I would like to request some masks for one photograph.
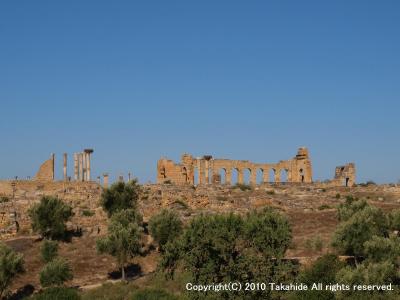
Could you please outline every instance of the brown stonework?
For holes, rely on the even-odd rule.
[[[255,185],[257,172],[259,170],[262,174],[262,182],[273,182],[277,183],[282,181],[282,173],[285,172],[287,176],[287,182],[300,183],[312,183],[312,167],[307,148],[301,147],[298,151],[297,155],[292,159],[278,162],[279,163],[256,163],[244,160],[215,159],[208,155],[202,157],[196,158],[188,154],[182,154],[181,163],[177,164],[171,160],[163,158],[158,161],[157,168],[157,183],[171,182],[177,184],[195,184],[195,174],[197,174],[198,184],[221,183],[224,176],[224,183],[228,184],[232,184],[232,173],[235,169],[238,174],[238,183],[243,183],[244,171],[248,170],[250,174],[250,184]],[[273,178],[269,178],[269,173],[271,169],[273,172]],[[226,175],[221,177],[221,171]]]
[[[356,170],[355,165],[354,163],[348,163],[347,165],[341,166],[336,167],[334,179],[331,181],[333,185],[351,187],[355,185]]]
[[[39,170],[36,175],[35,174],[34,180],[45,181],[53,181],[54,179],[54,154],[52,154],[50,159],[46,160],[40,167]]]

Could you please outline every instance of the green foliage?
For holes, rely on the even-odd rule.
[[[346,221],[352,217],[355,213],[363,209],[368,206],[367,202],[363,200],[359,200],[356,198],[351,197],[353,196],[347,196],[345,202],[339,205],[338,210],[338,217],[339,221]]]
[[[234,214],[211,215],[201,215],[194,218],[179,238],[166,244],[160,265],[161,269],[167,271],[169,276],[173,276],[173,271],[180,266],[189,273],[188,282],[228,282],[232,281],[247,282],[284,282],[293,271],[292,265],[281,260],[291,241],[291,231],[287,219],[272,209],[266,209],[260,212],[249,213],[245,218]],[[256,292],[220,292],[217,296],[225,299],[252,299],[270,297],[270,291],[258,291]],[[209,298],[208,292],[201,295]]]
[[[130,258],[140,253],[140,238],[141,230],[138,224],[142,222],[141,216],[132,209],[129,209],[123,210],[117,212],[112,215],[108,228],[108,235],[105,237],[97,240],[97,252],[110,254],[115,257],[122,273],[122,279],[125,280],[125,275],[124,268],[129,258]]]
[[[84,209],[86,210],[82,210],[82,216],[89,217],[94,215],[95,214],[92,210]]]
[[[128,209],[135,209],[137,206],[137,202],[139,198],[140,190],[140,186],[136,180],[132,180],[127,183],[123,182],[118,182],[114,183],[111,187],[104,190],[101,196],[101,205],[107,213],[109,217],[116,212],[121,210]]]
[[[0,196],[0,203],[5,203],[10,201],[10,199],[6,196]]]
[[[341,197],[340,193],[337,193],[335,196],[336,199],[340,199]]]
[[[338,258],[336,255],[331,254],[327,254],[315,260],[314,264],[302,271],[297,278],[297,282],[304,283],[311,287],[314,283],[330,284],[335,282],[336,274],[344,265]],[[330,291],[315,291],[309,290],[307,291],[295,292],[291,298],[291,299],[318,300],[322,300],[335,299],[335,294]]]
[[[238,188],[243,191],[250,190],[252,190],[252,187],[250,185],[241,183],[237,183],[235,186],[235,188]]]
[[[285,217],[275,210],[267,208],[260,212],[253,211],[253,212],[247,214],[243,224],[245,240],[249,243],[249,246],[256,249],[267,257],[281,258],[289,247],[292,237],[290,225],[286,217]]]
[[[342,254],[349,255],[353,255],[357,257],[365,256],[364,242],[369,241],[373,236],[383,237],[387,237],[389,232],[388,231],[389,227],[387,218],[380,209],[367,206],[356,212],[348,219],[340,224],[334,234],[332,245]]]
[[[319,205],[318,210],[323,210],[332,208],[332,207],[326,204],[324,204],[320,206]]]
[[[56,241],[44,240],[42,243],[41,250],[40,248],[42,259],[45,263],[47,263],[51,261],[58,256],[58,244]]]
[[[24,272],[24,262],[22,254],[19,254],[15,252],[9,247],[3,243],[0,243],[0,300],[10,285],[13,279],[19,274]]]
[[[389,215],[390,228],[391,230],[400,231],[400,209],[395,209],[397,210],[393,210]]]
[[[318,251],[318,252],[322,250],[323,246],[323,242],[320,236],[319,237],[318,235],[306,240],[305,243],[305,248],[311,251]]]
[[[61,287],[51,287],[44,290],[38,294],[29,299],[36,300],[80,300],[81,298],[77,290],[76,289],[64,287],[60,286]]]
[[[64,238],[66,231],[66,227],[65,223],[72,217],[72,208],[57,198],[50,196],[43,196],[38,204],[34,204],[29,211],[29,215],[31,219],[32,227],[33,231],[38,233],[47,238],[55,239]]]
[[[44,267],[40,273],[40,282],[43,287],[57,286],[62,285],[66,281],[71,280],[73,277],[72,271],[67,261],[62,258],[55,258],[44,266]]]
[[[179,217],[174,211],[168,210],[162,210],[160,214],[152,216],[149,222],[149,228],[151,234],[155,240],[159,245],[161,251],[162,251],[166,243],[175,239],[181,234],[182,230],[182,222]]]
[[[177,297],[166,292],[162,290],[156,289],[143,289],[145,290],[140,290],[134,293],[132,298],[130,299],[135,300],[178,300],[178,297]]]
[[[174,204],[178,204],[180,207],[180,208],[184,209],[188,209],[189,208],[188,204],[184,201],[180,199],[178,199],[174,201]]]
[[[400,238],[396,236],[392,236],[389,238],[381,237],[377,236],[373,236],[372,238],[364,243],[364,248],[365,256],[368,262],[373,262],[375,263],[383,261],[389,261],[397,265],[397,260],[400,255]]]

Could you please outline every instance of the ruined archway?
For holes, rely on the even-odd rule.
[[[265,183],[264,182],[264,170],[260,168],[259,167],[256,171],[256,183],[259,184]]]
[[[281,169],[280,172],[279,176],[280,180],[280,182],[284,183],[288,182],[288,169]]]
[[[218,175],[219,173],[220,183],[221,184],[226,184],[226,170],[227,169],[223,168],[221,170],[220,168]]]
[[[187,183],[189,182],[188,174],[187,169],[186,167],[182,167],[182,174],[184,182]]]
[[[194,182],[193,180],[194,185],[198,185],[199,183],[199,169],[196,167],[194,167]]]
[[[232,176],[231,174],[231,184],[234,185],[238,183],[239,179],[239,170],[237,168],[233,168],[231,172]]]
[[[276,170],[274,168],[270,168],[268,172],[269,174],[269,181],[270,183],[274,183],[276,182],[276,178],[275,173],[276,175]]]
[[[251,182],[250,183],[251,173],[251,169],[247,168],[246,168],[242,170],[243,176],[243,184],[250,184]]]
[[[300,182],[304,183],[305,179],[304,169],[303,171],[302,167],[299,171],[299,176]]]

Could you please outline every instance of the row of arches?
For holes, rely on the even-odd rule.
[[[243,169],[233,168],[234,169],[221,168],[217,171],[209,169],[207,174],[205,169],[205,174],[200,174],[199,170],[196,166],[194,169],[194,184],[196,185],[200,183],[212,183],[229,184],[234,185],[238,183],[249,184],[261,184],[267,182],[289,182],[289,169],[284,169],[276,170],[272,168],[266,171],[260,168],[254,169],[247,168]],[[185,169],[183,170],[184,174],[187,174]],[[203,175],[203,179],[201,181],[200,176]]]

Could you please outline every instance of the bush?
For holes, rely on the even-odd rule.
[[[10,201],[8,197],[4,196],[0,196],[0,203],[5,203]]]
[[[40,203],[33,205],[29,211],[29,215],[31,219],[32,227],[33,231],[38,233],[47,238],[55,239],[64,238],[66,231],[66,227],[65,223],[72,217],[72,208],[68,205],[64,203],[56,197],[46,196],[41,198]]]
[[[109,217],[116,212],[121,210],[128,209],[136,209],[138,200],[140,192],[140,186],[135,179],[127,183],[121,182],[114,183],[111,187],[104,190],[101,196],[101,205],[107,213]]]
[[[129,258],[134,256],[140,253],[140,236],[141,230],[138,225],[138,222],[142,222],[142,217],[132,209],[126,209],[128,210],[123,210],[116,213],[111,217],[109,226],[108,227],[108,235],[97,240],[97,250],[101,253],[106,253],[115,257],[121,270],[123,280],[125,280],[125,272],[124,268]]]
[[[189,278],[186,282],[231,282],[235,281],[244,282],[282,282],[293,273],[293,266],[289,263],[284,262],[282,258],[291,241],[291,231],[287,219],[272,209],[267,209],[260,212],[251,212],[245,218],[234,214],[208,215],[200,215],[193,219],[180,237],[166,244],[159,267],[166,271],[168,276],[173,276],[178,266],[187,272]],[[232,292],[222,291],[217,295],[222,299],[252,299],[265,298],[269,299],[271,291],[240,292]],[[210,293],[205,293],[203,297],[209,297]]]
[[[341,196],[338,192],[335,196],[336,199],[340,199],[341,197]]]
[[[50,262],[51,261],[58,256],[58,243],[55,241],[44,240],[42,243],[41,250],[40,248],[41,252],[42,260],[46,263]]]
[[[151,234],[155,240],[159,245],[161,251],[163,251],[164,246],[168,241],[172,241],[180,235],[182,231],[182,222],[176,213],[172,211],[168,210],[162,210],[160,214],[152,216],[149,222],[149,228]]]
[[[38,294],[32,297],[31,298],[31,299],[36,300],[80,300],[81,298],[77,290],[72,288],[62,287],[52,287],[44,290]]]
[[[341,254],[348,255],[353,255],[357,258],[365,255],[364,242],[371,240],[372,236],[387,237],[389,232],[388,231],[389,227],[387,218],[380,209],[368,206],[361,210],[356,212],[348,219],[344,222],[340,223],[334,234],[332,244]]]
[[[323,246],[323,242],[320,236],[315,236],[315,237],[308,239],[305,242],[305,248],[310,251],[318,251],[318,252],[322,250]]]
[[[82,210],[82,216],[89,217],[94,215],[95,213],[93,211],[85,209],[86,210]]]
[[[10,285],[13,279],[19,274],[24,273],[24,268],[23,266],[24,262],[22,254],[18,254],[9,247],[3,243],[0,243],[0,298],[1,300]]]
[[[40,273],[40,282],[43,287],[57,286],[62,285],[66,281],[71,280],[73,277],[72,271],[67,261],[61,258],[55,258],[55,259],[46,264]]]
[[[235,188],[238,188],[243,191],[250,190],[253,188],[250,185],[241,183],[237,183],[235,186]]]
[[[352,196],[347,196],[345,202],[339,205],[338,210],[338,220],[341,221],[346,221],[352,217],[355,213],[369,206],[366,201],[362,200],[358,200],[357,198],[353,198]]]
[[[319,205],[318,210],[323,210],[332,208],[332,207],[326,204],[324,204],[320,206]]]
[[[156,289],[145,289],[135,292],[133,295],[132,300],[178,300],[178,297],[177,297],[166,292],[162,290]]]

